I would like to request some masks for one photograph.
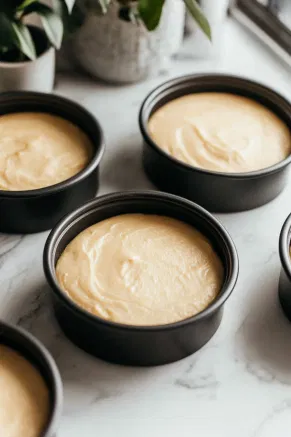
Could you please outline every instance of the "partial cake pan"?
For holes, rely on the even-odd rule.
[[[69,179],[55,185],[35,190],[21,191],[8,191],[0,190],[0,232],[15,233],[31,233],[43,231],[51,228],[66,214],[88,200],[93,198],[98,190],[99,180],[99,165],[105,148],[102,130],[96,119],[84,108],[78,104],[59,96],[42,93],[28,92],[11,92],[0,94],[0,115],[18,112],[42,112],[57,115],[72,122],[87,134],[91,140],[94,150],[92,159],[84,170]]]
[[[5,345],[16,351],[36,367],[41,374],[45,381],[49,390],[50,394],[51,409],[50,416],[42,437],[56,437],[56,432],[61,418],[63,402],[63,388],[61,378],[57,367],[52,357],[43,345],[35,338],[30,334],[22,329],[0,321],[0,343]]]
[[[291,232],[291,213],[286,220],[281,231],[279,242],[279,252],[282,266],[281,271],[279,282],[279,299],[283,310],[288,319],[291,321],[291,259],[290,254]]]
[[[140,109],[139,120],[140,129],[143,137],[143,165],[146,173],[151,181],[161,190],[182,196],[198,203],[212,212],[233,212],[251,209],[262,205],[272,200],[282,191],[286,184],[291,156],[276,165],[257,171],[245,173],[222,173],[200,169],[183,163],[172,157],[159,148],[151,139],[148,129],[148,120],[155,111],[170,101],[187,94],[205,92],[219,92],[230,93],[247,97],[259,102],[271,110],[284,121],[291,131],[291,107],[288,101],[272,90],[258,83],[238,77],[218,74],[203,74],[181,77],[164,83],[150,93],[144,101]]]
[[[96,356],[108,361],[121,364],[143,366],[158,365],[176,361],[188,356],[202,347],[214,334],[220,325],[223,313],[223,306],[235,287],[238,275],[238,257],[233,241],[222,225],[209,213],[201,207],[189,201],[173,195],[152,191],[132,192],[131,191],[103,196],[86,204],[64,218],[53,230],[48,237],[44,251],[44,269],[47,280],[52,290],[53,304],[57,320],[66,335],[79,347]],[[156,326],[133,326],[107,321],[91,314],[77,306],[59,287],[56,276],[55,267],[59,257],[71,240],[89,226],[113,216],[127,213],[140,213],[164,215],[178,219],[188,223],[198,229],[209,238],[223,263],[225,271],[225,277],[223,287],[216,299],[202,312],[192,317],[176,323]]]

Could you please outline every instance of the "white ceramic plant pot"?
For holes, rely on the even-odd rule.
[[[19,90],[28,91],[51,92],[54,86],[55,70],[55,50],[51,46],[34,61],[16,62],[0,62],[0,92]]]
[[[172,55],[178,51],[183,38],[185,14],[185,7],[182,0],[166,0],[159,26],[154,32],[148,32],[142,23],[131,23],[121,20],[118,16],[119,6],[114,2],[105,16],[96,15],[93,11],[87,8],[85,22],[73,39],[73,52],[78,63],[88,72],[92,75],[107,81],[123,83],[136,82],[156,74],[167,66]]]

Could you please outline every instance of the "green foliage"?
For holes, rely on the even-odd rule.
[[[149,31],[151,31],[155,29],[158,25],[161,17],[163,7],[165,0],[139,0],[138,4],[138,8],[139,14],[142,20],[146,26]]]
[[[107,11],[108,7],[113,1],[118,1],[121,7],[121,14],[120,12],[119,17],[128,21],[128,17],[133,17],[135,21],[137,17],[141,20],[149,31],[154,31],[159,24],[164,4],[166,0],[95,0],[104,15]],[[195,21],[209,39],[211,39],[211,30],[207,19],[204,15],[196,0],[180,0],[183,1]]]
[[[57,0],[52,0],[53,7],[55,12],[60,16],[63,24],[63,31],[64,37],[73,33],[81,26],[83,22],[85,17],[83,12],[77,3],[73,4],[74,2],[76,0],[67,0],[63,1]]]
[[[56,48],[60,48],[64,34],[74,32],[82,23],[84,19],[82,9],[80,6],[82,2],[86,3],[89,0],[80,0],[80,5],[75,4],[75,0],[52,0],[53,7],[47,6],[39,0],[0,0],[0,61],[6,53],[13,53],[14,61],[29,59],[34,60],[38,54],[29,27],[25,23],[25,18],[31,14],[35,14],[39,16],[45,33],[49,42]],[[166,0],[90,0],[90,5],[94,4],[96,10],[103,14],[107,13],[108,8],[112,2],[117,1],[120,5],[119,17],[124,20],[134,22],[142,21],[149,31],[155,30],[159,24],[164,4]],[[196,0],[180,0],[183,1],[199,27],[202,29],[209,39],[211,39],[211,30],[207,19],[203,14]]]
[[[36,57],[36,52],[35,48],[34,43],[29,30],[27,26],[26,26],[20,21],[18,22],[14,22],[12,23],[12,27],[14,31],[14,35],[16,36],[16,43],[19,50],[30,59],[35,59]]]
[[[28,25],[25,24],[25,18],[31,14],[35,14],[39,16],[45,33],[49,42],[56,48],[60,48],[63,37],[64,30],[67,26],[68,18],[74,7],[75,0],[54,0],[53,7],[49,7],[38,0],[0,0],[0,61],[3,54],[12,51],[20,55],[16,61],[27,58],[31,60],[36,59],[36,48]]]
[[[202,12],[200,7],[197,3],[196,0],[184,0],[185,3],[188,10],[191,14],[194,19],[199,26],[210,40],[211,40],[211,29],[207,19],[206,18]]]

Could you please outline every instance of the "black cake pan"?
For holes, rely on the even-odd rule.
[[[185,197],[214,212],[233,212],[251,209],[263,205],[278,196],[285,186],[287,179],[288,167],[291,161],[291,155],[276,165],[257,171],[245,173],[225,173],[205,170],[182,163],[162,150],[153,142],[148,131],[148,120],[155,111],[170,101],[187,94],[205,92],[219,92],[230,93],[247,97],[259,102],[272,111],[284,121],[291,130],[291,107],[288,101],[272,90],[258,83],[238,77],[219,74],[202,74],[181,77],[164,83],[150,93],[143,102],[139,116],[139,124],[143,139],[143,165],[146,173],[150,179],[159,189]]]
[[[130,192],[109,194],[86,204],[64,218],[53,230],[48,237],[44,251],[44,269],[47,280],[51,287],[54,308],[57,320],[64,332],[76,345],[90,353],[105,360],[121,364],[144,366],[165,364],[179,360],[191,354],[201,348],[214,334],[218,328],[222,319],[224,303],[230,295],[235,286],[238,274],[238,259],[235,247],[228,233],[218,221],[209,213],[201,207],[189,201],[173,195],[152,191]],[[111,217],[127,213],[143,213],[170,216],[188,223],[198,229],[209,238],[223,263],[225,274],[224,283],[220,293],[210,306],[200,313],[182,321],[165,325],[153,326],[133,326],[107,321],[97,317],[82,309],[63,293],[58,284],[55,272],[55,267],[59,257],[71,240],[82,231],[95,223]]]
[[[61,378],[57,367],[52,357],[43,345],[35,338],[30,334],[22,329],[0,321],[0,344],[3,344],[18,352],[26,359],[38,369],[45,381],[49,390],[51,406],[49,419],[44,432],[41,437],[56,437],[57,428],[61,417],[63,402],[63,388]]]
[[[60,183],[44,188],[25,191],[10,191],[0,190],[0,232],[15,233],[31,233],[43,231],[51,228],[66,214],[88,200],[94,197],[98,189],[99,178],[98,174],[99,166],[104,150],[104,143],[102,130],[98,122],[88,111],[78,104],[59,96],[49,94],[32,92],[9,92],[0,94],[0,116],[5,114],[19,112],[42,112],[57,115],[72,122],[87,134],[91,140],[93,147],[93,156],[87,167],[76,175]]]
[[[281,271],[279,283],[279,299],[283,310],[288,319],[291,321],[291,260],[290,253],[291,231],[291,213],[286,220],[281,231],[279,242],[279,252],[282,266]]]

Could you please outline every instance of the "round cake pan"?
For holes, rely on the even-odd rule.
[[[49,235],[44,250],[44,269],[47,280],[52,289],[53,304],[57,320],[66,335],[77,345],[88,352],[105,360],[121,364],[144,366],[165,364],[179,360],[191,354],[199,349],[214,335],[220,324],[223,312],[223,305],[235,287],[238,274],[238,259],[235,247],[228,233],[218,221],[209,213],[199,206],[187,200],[168,194],[152,191],[132,192],[131,191],[103,196],[86,204],[64,218]],[[56,277],[55,268],[58,259],[65,248],[72,239],[86,228],[110,217],[128,213],[139,213],[163,215],[179,219],[195,227],[208,237],[223,262],[225,275],[223,286],[218,296],[205,310],[198,314],[182,321],[165,325],[153,326],[133,326],[108,321],[97,317],[82,309],[71,300],[60,288]]]
[[[0,321],[0,344],[4,344],[19,353],[39,370],[46,383],[50,393],[50,397],[51,407],[50,416],[42,437],[55,437],[58,425],[61,417],[63,402],[63,388],[61,378],[57,367],[52,357],[42,344],[30,334],[23,330]]]
[[[86,201],[92,199],[98,190],[99,176],[99,165],[105,148],[102,130],[95,118],[85,109],[79,105],[67,99],[57,96],[43,93],[27,92],[11,92],[0,94],[0,116],[5,114],[19,112],[42,112],[57,115],[72,122],[87,134],[91,140],[94,149],[92,158],[86,168],[74,176],[60,183],[44,188],[25,191],[10,191],[0,190],[0,232],[15,233],[31,233],[43,231],[51,228],[65,215]]]
[[[279,283],[279,299],[283,310],[288,319],[291,321],[291,264],[290,251],[291,229],[291,213],[286,220],[284,224],[280,235],[279,244],[279,252],[282,266]]]
[[[140,129],[143,137],[143,163],[145,171],[150,179],[159,189],[185,197],[196,202],[211,211],[220,212],[232,212],[251,209],[262,205],[272,200],[282,191],[286,184],[288,167],[291,161],[291,155],[281,162],[273,166],[257,171],[245,173],[224,173],[205,170],[185,164],[172,157],[156,145],[151,138],[148,129],[148,120],[155,111],[170,101],[187,94],[205,92],[219,92],[230,93],[247,97],[255,100],[271,110],[284,121],[291,130],[291,107],[288,101],[269,88],[249,80],[237,77],[217,74],[213,75],[203,74],[187,76],[168,81],[151,92],[144,101],[141,107],[139,118]],[[272,145],[267,143],[266,148]]]

